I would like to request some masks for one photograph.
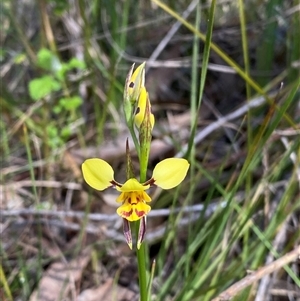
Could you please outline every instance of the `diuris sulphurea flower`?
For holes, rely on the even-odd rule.
[[[152,208],[147,204],[152,201],[146,191],[152,186],[157,186],[163,189],[170,189],[175,187],[183,181],[189,168],[189,164],[187,160],[179,158],[168,158],[158,163],[154,168],[152,176],[148,181],[141,183],[135,178],[129,178],[123,185],[114,179],[114,171],[110,164],[101,159],[96,158],[92,158],[86,160],[82,165],[83,176],[88,185],[97,190],[101,191],[113,186],[120,194],[115,201],[122,204],[117,210],[117,214],[127,221],[124,225],[124,232],[128,245],[132,248],[131,234],[127,234],[130,232],[130,227],[128,222],[136,221],[143,218],[142,223],[145,224],[145,220],[144,218]],[[139,239],[138,248],[142,241],[145,231],[143,230]]]
[[[168,158],[158,163],[154,168],[152,177],[144,183],[140,183],[137,179],[133,178],[128,179],[124,184],[118,183],[114,178],[114,172],[112,167],[104,160],[96,158],[87,159],[82,165],[83,176],[88,185],[97,190],[101,191],[113,186],[120,194],[116,201],[123,204],[117,209],[117,214],[129,221],[137,221],[148,213],[151,209],[147,203],[151,202],[151,198],[145,191],[154,185],[161,187],[163,189],[170,189],[175,187],[183,181],[187,173],[189,166],[189,164],[187,160],[179,158]]]
[[[157,164],[154,169],[152,177],[146,182],[149,157],[151,147],[152,133],[155,121],[154,115],[151,110],[151,105],[148,92],[145,87],[145,63],[142,63],[133,73],[134,63],[127,75],[124,89],[123,102],[123,106],[126,123],[133,140],[139,161],[140,177],[140,181],[134,176],[130,154],[128,140],[126,144],[126,181],[123,185],[114,179],[114,170],[106,161],[97,158],[87,159],[82,165],[83,176],[88,185],[95,189],[102,191],[110,187],[115,188],[120,194],[115,201],[121,204],[116,213],[123,218],[123,229],[126,241],[132,250],[132,236],[130,223],[133,223],[137,231],[136,242],[137,249],[139,250],[144,238],[146,230],[146,216],[152,208],[150,206],[151,198],[146,191],[152,186],[158,186],[164,189],[170,189],[175,187],[183,181],[189,168],[189,163],[186,159],[172,158],[166,159]]]

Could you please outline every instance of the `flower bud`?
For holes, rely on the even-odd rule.
[[[141,88],[143,88],[145,83],[145,62],[138,66],[132,75],[132,72],[134,67],[134,63],[132,66],[127,76],[125,85],[124,94],[124,100],[127,101],[131,102],[131,104],[135,104],[137,101],[141,91]]]
[[[133,72],[134,67],[134,63],[131,67],[127,75],[125,85],[123,99],[124,97],[124,101],[123,105],[126,122],[129,128],[133,128],[133,109],[138,99],[145,82],[145,62],[142,64]]]
[[[150,121],[151,126],[151,130],[153,129],[155,120],[154,117],[154,116],[151,112],[151,106],[148,93],[147,92],[144,86],[143,88],[142,86],[141,91],[139,97],[139,98],[136,109],[134,118],[134,122],[137,128],[139,129],[145,118],[145,117],[147,113],[147,116]],[[148,105],[148,109],[147,107]]]

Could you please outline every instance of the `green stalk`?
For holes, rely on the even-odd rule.
[[[146,258],[146,254],[145,245],[146,244],[142,243],[139,249],[137,249],[138,271],[139,276],[140,296],[140,301],[147,301],[148,299],[147,289]],[[142,154],[142,150],[140,150],[140,182],[142,183],[146,181],[146,176],[148,161],[148,157],[146,161],[145,158]],[[140,220],[135,223],[135,228],[136,238],[138,238],[139,229],[141,221],[142,220]]]
[[[240,24],[240,28],[242,40],[243,56],[246,76],[250,76],[250,67],[247,36],[246,20],[244,2],[244,0],[239,0],[239,8]],[[251,114],[251,110],[249,110],[247,116],[247,149],[250,149],[253,142],[253,132],[252,134],[253,126],[253,122]],[[245,261],[249,256],[249,245],[248,241],[249,237],[249,232],[245,232],[244,238],[244,246],[243,250],[242,255]],[[247,195],[250,195],[253,185],[252,180],[252,174],[248,173],[246,180],[246,191]],[[247,101],[250,101],[251,95],[251,88],[248,82],[246,82],[246,91]]]
[[[140,127],[139,132],[139,136],[140,146],[139,150],[140,170],[140,183],[145,183],[147,176],[147,170],[150,150],[152,134],[152,128],[150,120],[151,111],[150,110],[150,103],[148,98],[147,101],[145,115],[144,119]],[[137,250],[138,267],[140,290],[140,301],[147,301],[148,299],[147,279],[146,262],[146,254],[145,245],[143,242],[138,250]],[[136,223],[136,237],[138,238],[141,220]]]
[[[0,266],[0,282],[2,283],[4,292],[6,296],[9,301],[12,301],[13,299],[9,285],[2,267],[2,263]]]
[[[139,276],[140,296],[140,301],[148,301],[147,286],[146,264],[145,249],[145,245],[143,242],[138,250],[137,248],[138,271]],[[136,227],[136,236],[137,238],[140,221],[140,220],[139,221],[135,223]]]

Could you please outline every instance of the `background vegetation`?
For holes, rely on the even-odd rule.
[[[108,161],[117,170],[116,179],[123,182],[125,175],[125,141],[128,136],[122,112],[122,96],[125,77],[132,63],[147,62],[146,84],[156,118],[149,171],[164,157],[185,156],[192,163],[186,182],[177,189],[165,192],[152,190],[153,201],[146,238],[149,272],[154,258],[156,262],[152,290],[152,300],[299,300],[300,206],[300,138],[299,76],[300,54],[300,0],[279,1],[275,0],[164,1],[68,0],[4,0],[1,4],[1,195],[1,241],[0,300],[138,300],[138,284],[135,254],[128,249],[122,234],[122,223],[117,215],[114,191],[99,193],[89,190],[83,181],[80,166],[86,158],[99,157]]]

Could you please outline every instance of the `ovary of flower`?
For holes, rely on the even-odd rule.
[[[153,129],[155,120],[154,117],[154,116],[151,112],[151,106],[148,93],[145,88],[146,87],[142,87],[141,90],[138,101],[135,114],[134,121],[137,128],[141,128],[140,127],[145,117],[147,101],[149,103],[150,111],[150,117],[151,129]]]
[[[123,204],[117,209],[117,214],[129,221],[136,221],[148,214],[152,207],[145,203],[151,202],[151,197],[144,191],[150,188],[150,186],[155,185],[165,189],[170,189],[175,187],[183,181],[189,168],[189,164],[187,160],[179,158],[171,158],[163,160],[155,166],[151,179],[144,183],[140,183],[137,179],[133,178],[129,179],[122,185],[114,180],[114,172],[111,166],[104,160],[96,158],[87,159],[82,165],[83,176],[88,185],[97,190],[103,190],[110,187],[114,187],[121,193],[116,201]]]

